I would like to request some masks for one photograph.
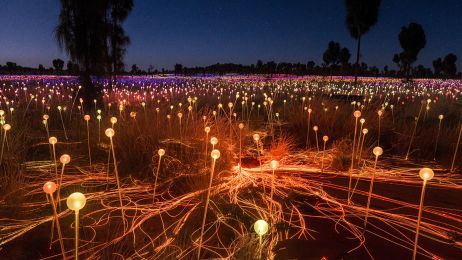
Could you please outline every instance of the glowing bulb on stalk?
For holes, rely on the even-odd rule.
[[[373,149],[373,154],[378,157],[379,155],[380,157],[383,153],[383,149],[380,147],[378,146]]]
[[[115,132],[112,128],[109,128],[105,130],[105,135],[110,138],[112,138],[114,136]]]
[[[361,116],[361,112],[358,110],[356,110],[353,114],[355,118],[359,118]]]
[[[270,163],[271,168],[274,170],[278,168],[279,166],[279,162],[276,160],[272,160]]]
[[[434,176],[434,173],[432,169],[428,168],[423,168],[419,171],[419,175],[422,180],[427,181],[431,180]]]
[[[253,138],[257,143],[260,139],[260,135],[258,134],[254,134],[253,137]]]
[[[212,149],[211,156],[214,160],[218,159],[221,155],[220,151],[216,149],[214,149],[213,151]]]
[[[210,141],[212,145],[216,145],[218,143],[218,139],[216,137],[212,137]]]
[[[165,155],[165,150],[163,149],[159,149],[158,152],[158,154],[160,157]]]
[[[204,131],[208,134],[210,131],[211,130],[210,127],[209,128],[208,126],[204,128]]]
[[[86,202],[86,198],[83,193],[78,192],[74,192],[68,197],[66,203],[69,209],[70,209],[77,212],[83,208],[85,206]]]
[[[43,191],[47,194],[52,194],[57,190],[57,186],[56,183],[49,181],[50,182],[46,182],[43,187]]]
[[[57,143],[57,138],[55,137],[50,137],[49,139],[49,143],[53,145]]]
[[[243,129],[244,128],[244,124],[243,123],[239,123],[239,126],[238,124],[239,129]]]
[[[264,220],[260,220],[262,219],[258,220],[254,223],[254,230],[260,237],[264,235],[268,232],[269,228],[269,227],[268,223]]]
[[[69,163],[71,158],[70,157],[68,154],[63,154],[60,158],[60,162],[63,164],[67,164]]]
[[[90,119],[90,115],[85,115],[84,118],[85,121],[89,121]]]

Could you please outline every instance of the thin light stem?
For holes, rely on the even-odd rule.
[[[78,256],[79,238],[79,212],[77,209],[75,212],[75,260],[78,260]]]
[[[90,140],[89,125],[88,120],[86,120],[87,136],[87,140],[88,154],[89,158],[90,170],[92,167],[92,159],[91,155]]]
[[[110,137],[110,140],[112,153],[114,165],[114,168],[116,176],[116,180],[118,189],[118,193],[121,210],[121,213],[124,226],[124,231],[125,229],[125,219],[124,215],[122,199],[121,192],[119,177],[118,173],[117,162],[116,160],[114,146],[112,137]]]
[[[453,157],[451,167],[450,173],[454,172],[455,168],[454,166],[456,157],[458,150],[462,134],[462,123],[460,126],[460,129],[457,142],[456,145]],[[6,136],[6,133],[5,134]]]
[[[418,116],[417,117],[415,121],[414,129],[413,130],[410,141],[406,155],[405,160],[408,160],[410,151],[414,138],[416,131],[416,130],[421,113],[422,112],[423,104],[421,104],[421,105]]]
[[[311,113],[308,113],[307,128],[306,144],[306,149],[310,148],[309,147],[309,137],[310,129]]]
[[[156,188],[158,176],[161,163],[161,160],[162,156],[159,156],[159,157],[156,173],[154,177],[155,177],[154,185],[153,190],[153,203],[154,203],[156,192]]]
[[[413,256],[412,259],[415,260],[416,258],[417,251],[418,239],[420,231],[421,217],[424,199],[425,194],[426,180],[424,180],[423,183],[420,199],[419,210],[418,214],[416,230],[416,234],[414,244]]]
[[[51,198],[51,202],[53,209],[53,213],[56,223],[58,234],[61,250],[63,258],[64,259],[66,259],[64,246],[63,243],[62,234],[58,217],[57,213],[56,206],[53,196],[52,192],[51,194],[49,194]]]
[[[434,154],[434,160],[436,160],[436,155],[438,143],[440,133],[442,121],[441,118],[439,121],[437,134],[435,143]]]
[[[354,162],[355,147],[357,130],[357,125],[358,119],[359,118],[355,117],[355,124],[354,137],[352,150],[351,163],[349,173],[349,181],[348,194],[347,199],[349,204],[350,202],[350,198],[352,179],[352,174]]]
[[[368,219],[368,215],[370,206],[371,196],[373,188],[374,181],[376,172],[377,160],[378,162],[378,156],[375,156],[374,168],[373,171],[370,184],[368,195],[366,210],[364,223],[363,232],[363,234],[366,229]]]
[[[205,207],[203,217],[199,242],[198,252],[197,259],[200,259],[201,248],[202,246],[203,236],[206,219],[208,208],[209,200],[210,198],[211,188],[213,177],[216,159],[213,159],[212,163],[210,176],[206,199],[205,203]]]

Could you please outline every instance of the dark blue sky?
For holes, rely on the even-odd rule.
[[[134,62],[144,69],[151,64],[156,68],[171,68],[177,62],[190,66],[229,62],[248,64],[255,63],[257,59],[294,62],[321,61],[322,54],[330,40],[334,40],[349,48],[353,55],[356,46],[354,40],[350,38],[345,26],[345,9],[343,0],[306,1],[298,0],[164,0],[134,0],[135,6],[124,27],[132,40],[125,59],[128,68]],[[362,59],[368,63],[379,66],[392,65],[392,55],[400,50],[398,36],[401,26],[413,21],[422,24],[427,36],[427,45],[421,52],[416,63],[431,66],[431,61],[452,51],[459,57],[458,68],[462,70],[462,0],[382,0],[379,21],[363,39]],[[37,67],[39,63],[50,66],[52,59],[58,57],[67,60],[66,56],[57,47],[53,32],[57,22],[59,11],[59,0],[0,0],[0,62],[13,61],[21,65]]]

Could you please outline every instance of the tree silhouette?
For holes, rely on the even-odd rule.
[[[443,70],[443,62],[441,58],[436,58],[438,59],[433,60],[432,64],[434,69],[434,74],[436,77],[440,76]]]
[[[112,66],[111,71],[114,73],[119,73],[123,71],[124,67],[123,58],[127,47],[130,43],[129,37],[125,35],[125,32],[122,26],[122,22],[126,19],[133,8],[133,0],[110,0],[109,3],[110,7],[111,27],[110,43],[112,52],[111,53],[111,60]]]
[[[326,50],[323,55],[323,60],[326,66],[329,67],[335,67],[339,62],[340,49],[340,45],[338,42],[330,41]]]
[[[395,55],[393,59],[395,63],[401,64],[399,65],[404,71],[407,79],[409,78],[409,74],[411,69],[411,65],[417,60],[417,57],[421,49],[425,47],[426,41],[425,33],[421,25],[416,23],[410,23],[407,27],[403,26],[399,34],[399,41],[401,46],[403,50],[401,53]]]
[[[175,75],[182,74],[183,72],[183,68],[182,64],[178,64],[178,63],[174,65],[174,71]]]
[[[138,74],[139,72],[140,71],[138,66],[136,65],[138,64],[133,64],[131,68],[131,74]]]
[[[381,0],[345,0],[346,10],[346,24],[349,32],[352,37],[357,40],[356,58],[355,67],[355,85],[357,82],[357,71],[359,64],[361,41],[361,36],[368,32],[371,27],[377,23],[380,3],[381,3]]]
[[[64,61],[58,58],[59,59],[54,59],[52,62],[54,68],[57,73],[62,72],[64,65]]]
[[[442,63],[442,68],[444,73],[446,77],[455,77],[457,72],[457,68],[456,64],[457,60],[457,56],[455,54],[451,53],[447,55],[446,55]]]
[[[348,66],[350,57],[351,57],[350,51],[346,48],[341,48],[340,44],[338,42],[330,41],[326,50],[323,55],[323,60],[325,64],[330,69],[330,73],[332,76],[333,71],[337,69],[339,64],[343,65],[342,66],[342,70],[341,72]]]
[[[121,22],[126,18],[133,5],[132,1],[126,0],[110,0],[104,1],[82,0],[60,0],[61,8],[58,24],[55,31],[58,44],[61,49],[66,51],[73,62],[79,65],[81,73],[80,81],[84,88],[80,93],[84,98],[85,109],[92,109],[92,99],[101,99],[101,90],[92,84],[90,75],[103,75],[110,71],[111,63],[118,64],[112,67],[118,68],[128,41],[121,26]]]

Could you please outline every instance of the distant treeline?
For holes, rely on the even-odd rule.
[[[265,62],[259,60],[254,64],[246,65],[230,63],[219,63],[204,67],[187,67],[177,63],[172,70],[168,70],[164,69],[158,70],[149,65],[148,71],[139,69],[137,65],[133,64],[130,71],[122,71],[120,75],[149,75],[173,73],[177,75],[199,75],[212,74],[216,75],[235,74],[264,74],[268,75],[277,74],[304,75],[320,75],[329,76],[334,75],[347,76],[354,75],[355,71],[354,64],[340,60],[337,62],[330,62],[325,54],[323,64],[316,64],[313,60],[306,63],[293,63],[283,62],[277,63],[273,61]],[[53,67],[46,68],[40,64],[38,68],[24,67],[12,62],[8,62],[4,65],[0,65],[0,74],[29,74],[48,75],[52,74],[57,75],[79,75],[80,71],[79,66],[70,61],[66,63],[66,67],[64,67],[64,60],[56,59],[52,61]],[[426,67],[422,65],[418,65],[412,68],[410,74],[415,78],[462,78],[462,73],[457,71],[455,64],[456,58],[452,57],[452,53],[443,58],[439,58],[433,62],[433,69]],[[358,67],[358,75],[365,76],[381,76],[402,78],[406,77],[406,70],[402,69],[400,70],[390,69],[387,65],[381,69],[375,66],[370,66],[363,62]]]

